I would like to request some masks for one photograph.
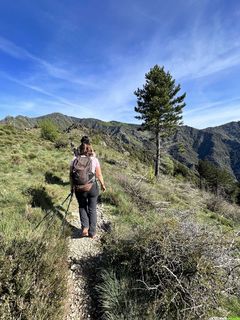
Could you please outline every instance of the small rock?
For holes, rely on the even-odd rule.
[[[99,260],[101,259],[101,255],[99,255],[101,248],[99,244],[100,241],[93,241],[88,238],[69,238],[69,249],[68,262],[70,267],[68,279],[69,283],[69,297],[70,307],[69,313],[66,317],[65,320],[91,319],[91,314],[93,313],[93,309],[97,313],[97,307],[92,305],[93,302],[91,297],[87,295],[88,286],[88,282],[92,284],[91,273],[93,276],[96,272],[96,265],[91,262],[87,262],[88,258],[94,258],[99,256]],[[97,226],[98,230],[97,231],[99,235],[104,232],[108,231],[107,228],[102,228],[111,224],[104,218],[104,206],[101,205],[101,207],[98,206],[97,211],[97,216],[98,222]],[[79,221],[79,213],[75,211],[73,219],[69,222],[77,228],[80,228]],[[90,274],[86,277],[84,270],[89,269]]]
[[[71,265],[70,269],[73,271],[76,271],[78,269],[78,265],[76,264],[72,264],[74,265]]]

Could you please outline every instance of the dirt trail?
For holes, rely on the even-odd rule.
[[[67,315],[66,315],[65,320],[82,320],[89,319],[94,320],[99,319],[99,309],[97,303],[95,287],[96,283],[97,269],[101,256],[101,250],[100,239],[94,240],[90,238],[80,238],[80,228],[79,215],[76,210],[72,215],[69,221],[75,228],[72,237],[69,238],[69,251],[68,260],[69,264],[68,287]],[[105,220],[103,215],[104,211],[102,205],[98,205],[97,210],[98,222],[97,233],[100,238],[102,233],[106,231],[109,227],[109,223]]]

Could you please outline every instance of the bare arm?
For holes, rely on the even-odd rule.
[[[96,176],[99,181],[101,185],[102,191],[105,191],[106,189],[103,178],[100,166],[96,168]]]

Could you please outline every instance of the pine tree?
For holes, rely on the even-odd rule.
[[[142,115],[136,117],[136,118],[143,121],[142,126],[146,129],[154,133],[156,144],[155,176],[159,176],[160,158],[160,151],[161,139],[171,134],[179,123],[181,125],[182,114],[182,110],[186,104],[184,102],[186,93],[179,96],[176,96],[181,89],[179,84],[175,86],[175,81],[172,77],[169,72],[165,72],[164,67],[160,67],[156,64],[149,72],[145,74],[146,83],[143,85],[143,89],[137,89],[134,93],[137,97],[137,105],[134,110]]]
[[[232,195],[234,198],[234,193],[237,193],[237,185],[235,181],[233,176],[225,169],[217,167],[215,164],[210,162],[211,161],[203,160],[199,160],[197,169],[199,174],[201,187],[203,187],[205,181],[205,185],[210,187],[211,190],[218,196],[221,192],[223,196],[229,195]]]

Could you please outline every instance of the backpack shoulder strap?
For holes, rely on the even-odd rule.
[[[73,161],[72,167],[73,167],[77,164],[79,160],[78,155]]]

